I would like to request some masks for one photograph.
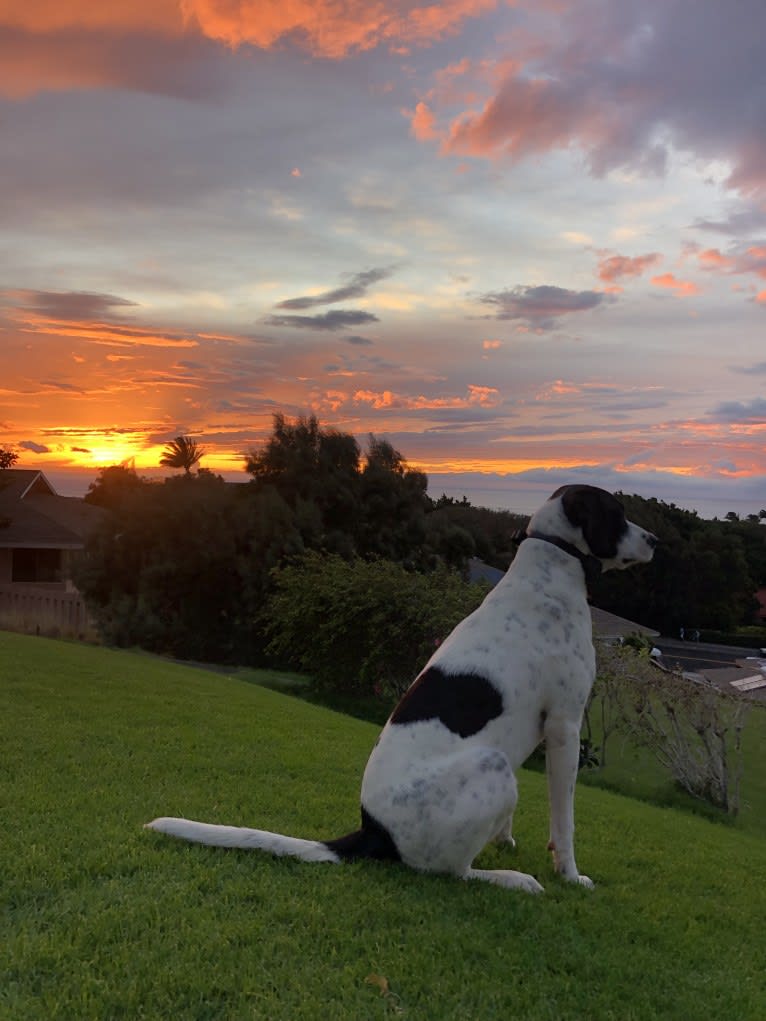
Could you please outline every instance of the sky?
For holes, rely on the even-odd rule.
[[[42,469],[63,494],[81,495],[101,468],[130,459],[140,474],[152,475],[170,438],[189,434],[206,450],[203,466],[245,482],[244,454],[268,438],[275,412],[308,416],[358,437],[383,436],[429,477],[431,494],[468,495],[474,502],[529,512],[562,483],[580,481],[676,503],[708,517],[766,507],[766,4],[761,0],[463,0],[106,0],[0,0],[0,446],[19,453],[18,467]]]

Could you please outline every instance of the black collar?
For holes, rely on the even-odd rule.
[[[602,565],[600,560],[591,554],[585,554],[572,544],[558,537],[538,532],[527,533],[523,532],[515,532],[511,540],[517,545],[529,538],[533,538],[547,542],[557,547],[567,554],[579,560],[583,569],[587,588],[590,589],[592,583],[602,574]]]

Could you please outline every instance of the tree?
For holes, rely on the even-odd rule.
[[[164,452],[160,459],[160,464],[165,467],[176,468],[183,468],[186,474],[190,473],[192,467],[200,461],[205,452],[190,436],[181,435],[176,437],[166,445]]]
[[[249,634],[253,608],[242,603],[243,575],[248,569],[248,542],[242,534],[237,505],[238,487],[229,487],[220,477],[205,472],[192,476],[174,476],[163,483],[131,485],[121,490],[121,498],[88,543],[85,556],[77,566],[76,581],[105,641],[119,645],[131,645],[184,658],[224,662],[239,655],[238,642],[244,628]]]
[[[0,448],[0,470],[10,469],[15,464],[18,459],[18,454],[9,449]]]
[[[402,455],[387,441],[370,434],[368,442],[365,465],[361,475],[361,497],[363,516],[359,523],[358,543],[360,554],[367,556],[373,555],[407,563],[410,567],[427,568],[434,552],[426,544],[426,514],[432,506],[427,494],[427,475],[410,468]]]
[[[138,476],[134,468],[123,464],[110,466],[100,469],[96,480],[90,485],[84,498],[85,502],[114,510],[122,506],[132,493],[147,483]]]
[[[369,436],[364,466],[360,468],[360,447],[352,435],[322,427],[313,415],[290,422],[280,413],[274,416],[274,430],[264,446],[248,453],[245,468],[252,475],[257,492],[272,486],[294,512],[301,536],[307,547],[337,553],[347,558],[356,554],[364,557],[377,556],[408,563],[412,567],[434,567],[434,550],[427,545],[425,518],[430,507],[425,474],[409,468],[404,458],[388,441]]]

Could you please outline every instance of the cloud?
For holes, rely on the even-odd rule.
[[[491,305],[497,310],[489,317],[501,320],[523,320],[542,330],[549,330],[555,327],[557,319],[569,314],[591,310],[612,299],[599,291],[575,291],[549,285],[519,286],[509,290],[485,293],[477,298],[481,303]]]
[[[701,292],[699,288],[693,281],[684,281],[679,279],[672,273],[666,273],[651,278],[651,283],[655,286],[672,291],[679,297],[687,297],[697,295]]]
[[[662,256],[658,253],[647,253],[649,254],[634,257],[630,257],[617,254],[613,255],[603,255],[598,262],[598,277],[606,283],[615,285],[617,281],[629,277],[640,277],[647,269],[662,261]]]
[[[360,335],[349,335],[341,339],[346,343],[356,346],[368,346],[373,345],[374,342],[370,339]]]
[[[290,42],[307,50],[316,56],[338,59],[385,44],[394,47],[429,46],[436,40],[457,31],[466,19],[480,15],[495,8],[498,0],[446,0],[428,5],[419,0],[390,0],[386,3],[370,3],[366,0],[294,0],[288,4],[280,0],[185,0],[184,10],[205,35],[234,47],[247,43],[262,49],[271,49]]]
[[[752,86],[762,78],[761,58],[752,40],[766,33],[766,9],[761,0],[743,0],[733,5],[687,0],[644,0],[639,4],[614,3],[609,0],[582,0],[564,5],[526,5],[525,31],[509,39],[506,62],[498,67],[498,80],[487,89],[485,70],[478,65],[475,72],[481,97],[455,114],[455,102],[445,102],[440,114],[445,128],[431,127],[429,134],[442,134],[442,153],[464,156],[521,160],[551,152],[580,149],[592,174],[599,177],[621,167],[645,175],[663,175],[673,152],[690,153],[699,159],[727,161],[731,169],[724,183],[744,195],[766,194],[766,136],[763,131],[762,107]],[[440,98],[436,89],[432,104]]]
[[[392,267],[372,269],[354,274],[348,284],[316,295],[299,297],[285,300],[277,304],[277,308],[292,310],[303,310],[326,304],[331,304],[356,298],[363,297],[373,285],[391,276],[394,271]]]
[[[707,416],[717,421],[721,421],[736,424],[757,425],[766,424],[766,398],[758,397],[746,402],[737,401],[722,402]]]
[[[16,100],[44,91],[92,90],[106,87],[192,99],[218,97],[225,89],[224,70],[213,60],[214,44],[199,37],[178,34],[175,38],[165,35],[153,35],[146,31],[122,31],[119,25],[101,26],[60,26],[54,29],[32,31],[3,24],[0,14],[0,93]],[[111,5],[93,5],[94,9],[100,7],[111,10]],[[68,4],[44,6],[66,8]]]
[[[739,237],[766,230],[766,208],[754,203],[738,203],[724,219],[717,220],[705,219],[698,219],[691,224],[694,229],[722,234],[739,236]]]
[[[431,411],[435,410],[477,408],[495,408],[502,402],[499,392],[496,388],[480,385],[468,384],[466,396],[429,397],[424,395],[413,396],[397,394],[390,390],[378,391],[360,389],[353,393],[354,404],[366,404],[376,410],[391,409],[424,410]]]
[[[274,315],[266,317],[264,321],[268,326],[285,327],[323,331],[334,331],[373,322],[380,321],[376,315],[360,310],[334,310],[314,316],[288,315]]]
[[[62,292],[31,290],[0,290],[0,296],[13,305],[56,320],[89,321],[99,321],[116,318],[115,309],[137,307],[135,302],[114,295],[95,292]]]
[[[405,115],[410,118],[410,132],[417,140],[422,141],[432,140],[439,137],[439,132],[436,127],[436,119],[435,115],[425,102],[420,101],[417,105],[414,111],[403,111]]]
[[[729,274],[753,274],[766,281],[766,242],[761,242],[744,246],[740,245],[733,248],[730,254],[725,254],[716,248],[712,248],[697,252],[697,258],[702,269],[710,271],[719,271]]]
[[[766,374],[766,361],[749,366],[741,366],[743,367],[732,366],[731,371],[747,375],[759,375]]]
[[[21,448],[37,454],[49,453],[51,452],[51,448],[45,445],[39,444],[33,441],[22,441],[17,445]]]

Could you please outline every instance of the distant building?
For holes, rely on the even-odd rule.
[[[0,625],[39,630],[60,627],[77,633],[86,619],[85,609],[72,581],[72,571],[75,559],[83,550],[87,539],[104,517],[105,511],[78,498],[59,496],[42,471],[36,470],[0,469]]]
[[[659,632],[591,605],[591,613],[594,638],[608,642],[616,642],[627,637],[632,634],[637,634],[647,638],[655,638],[659,636]],[[474,582],[484,582],[494,587],[504,575],[504,572],[491,566],[476,558],[472,558],[469,562],[469,581]]]

